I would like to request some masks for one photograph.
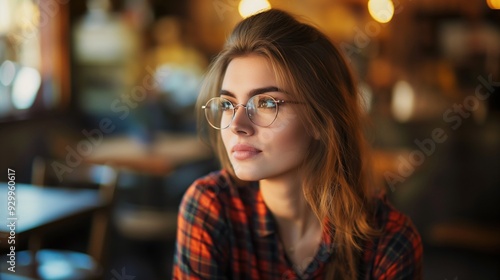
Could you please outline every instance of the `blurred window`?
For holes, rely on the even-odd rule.
[[[62,46],[52,47],[62,41],[53,39],[59,35],[55,27],[64,11],[60,3],[53,1],[14,0],[0,0],[0,120],[3,121],[31,117],[37,113],[46,112],[58,107],[61,102],[61,86],[57,81],[62,79],[56,72],[61,70],[60,59],[55,59],[56,55],[61,58],[63,53],[56,53]]]

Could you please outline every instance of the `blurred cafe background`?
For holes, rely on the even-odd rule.
[[[200,81],[211,60],[222,48],[225,38],[236,23],[256,10],[272,7],[289,11],[318,26],[343,50],[357,76],[369,125],[367,135],[373,148],[377,184],[385,185],[390,201],[413,219],[424,240],[424,279],[500,279],[500,0],[494,0],[210,0],[167,1],[158,0],[0,0],[0,141],[1,223],[7,222],[8,168],[15,172],[17,212],[16,244],[16,275],[8,271],[11,231],[5,226],[0,227],[1,266],[1,279],[30,279],[38,277],[57,279],[170,279],[173,256],[177,209],[183,193],[193,180],[219,167],[212,151],[197,138],[194,106]],[[19,278],[22,272],[32,278]]]

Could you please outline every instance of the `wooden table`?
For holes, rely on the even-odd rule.
[[[15,205],[16,211],[14,217],[18,220],[8,220],[7,201],[8,189],[6,183],[0,182],[0,218],[2,222],[0,224],[0,247],[8,247],[7,241],[10,231],[6,222],[15,221],[16,243],[21,239],[36,235],[40,235],[55,228],[60,227],[80,217],[91,214],[107,205],[101,198],[97,190],[85,189],[71,189],[47,187],[39,187],[27,184],[16,184],[15,197]]]
[[[152,175],[165,175],[169,173],[179,166],[189,163],[203,160],[211,158],[212,154],[208,146],[202,143],[196,135],[182,134],[156,134],[152,143],[147,145],[134,138],[124,136],[107,138],[95,146],[91,154],[85,157],[85,161],[89,163],[100,164],[105,164],[120,168],[126,168],[134,171]]]
[[[28,247],[31,254],[31,259],[35,261],[24,268],[20,263],[16,263],[16,271],[21,273],[19,276],[26,273],[34,277],[38,274],[36,261],[34,257],[36,253],[41,249],[41,241],[44,236],[61,229],[70,227],[83,218],[101,214],[109,204],[100,195],[99,190],[85,189],[71,189],[56,187],[42,187],[26,184],[16,184],[15,195],[15,213],[11,216],[8,209],[8,188],[6,183],[0,182],[0,218],[2,222],[0,224],[0,248],[3,250],[11,251],[10,246],[15,245],[16,261],[18,262],[19,254],[24,253],[19,251],[21,240],[28,240]],[[5,263],[1,264],[0,277],[4,277],[7,279],[26,279],[21,277],[17,278],[12,277],[17,276],[7,272],[7,268]],[[16,244],[9,244],[8,241],[10,236],[15,236]],[[15,235],[11,230],[8,225],[12,222],[15,224]]]

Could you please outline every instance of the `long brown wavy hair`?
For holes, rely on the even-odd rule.
[[[279,10],[272,9],[252,16],[240,22],[235,28],[227,40],[223,50],[213,61],[202,85],[197,108],[205,104],[207,100],[219,94],[225,72],[232,59],[252,54],[260,55],[269,60],[275,73],[278,87],[285,89],[292,99],[307,105],[297,107],[298,118],[318,140],[312,141],[300,171],[304,172],[303,192],[307,201],[320,221],[326,221],[323,225],[323,230],[330,234],[335,245],[334,256],[326,269],[325,276],[329,279],[356,279],[359,273],[357,265],[364,242],[377,234],[370,222],[373,196],[367,181],[368,176],[366,146],[363,135],[361,104],[354,78],[341,52],[317,28],[299,21],[287,13]],[[199,110],[198,114],[201,134],[207,136],[215,149],[222,166],[235,176],[219,132],[208,127],[203,115],[203,111]]]

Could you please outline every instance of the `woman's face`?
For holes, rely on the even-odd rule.
[[[237,177],[246,181],[254,181],[266,179],[277,179],[291,175],[296,176],[299,167],[304,159],[311,137],[296,114],[298,106],[306,106],[301,104],[286,103],[279,105],[278,115],[275,121],[269,127],[260,127],[251,122],[243,107],[238,107],[231,125],[225,129],[221,130],[222,139]],[[262,56],[251,55],[233,59],[228,66],[222,83],[221,96],[229,100],[234,104],[245,104],[256,93],[269,95],[278,100],[293,101],[289,95],[279,91],[274,72],[268,60]]]

